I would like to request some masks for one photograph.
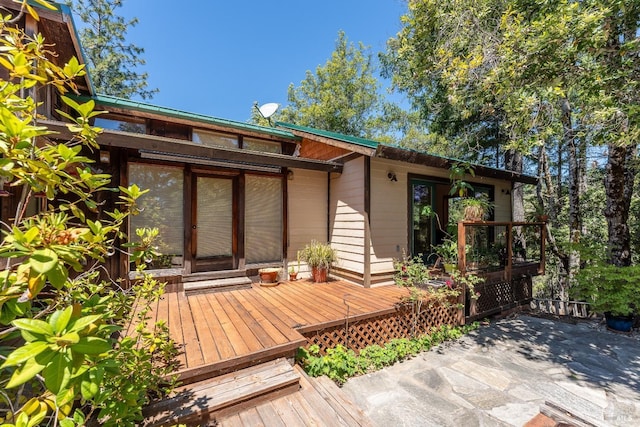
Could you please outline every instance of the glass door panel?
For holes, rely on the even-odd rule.
[[[201,176],[196,176],[196,203],[194,223],[195,265],[197,271],[228,269],[233,268],[233,180],[229,178],[224,178]]]
[[[245,250],[247,263],[258,263],[281,262],[283,254],[282,246],[283,242],[283,213],[282,178],[254,175],[246,175],[246,184]]]
[[[411,182],[412,205],[411,207],[412,217],[411,252],[414,256],[421,254],[425,260],[432,251],[432,245],[435,244],[434,237],[434,215],[435,210],[434,203],[434,186],[430,183],[416,181]]]

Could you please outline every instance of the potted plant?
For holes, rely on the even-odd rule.
[[[480,221],[484,220],[486,215],[487,215],[493,210],[494,204],[490,202],[486,194],[483,194],[478,197],[468,197],[463,199],[464,213],[464,221]]]
[[[321,243],[313,239],[312,242],[306,245],[299,253],[299,258],[307,263],[311,269],[314,282],[318,283],[327,281],[328,272],[332,264],[337,261],[336,251],[327,243]]]
[[[640,307],[640,266],[619,267],[600,261],[587,266],[576,275],[577,283],[572,289],[572,297],[588,302],[592,310],[604,314],[608,328],[619,331],[628,332],[632,329],[634,317]]]
[[[289,266],[289,278],[291,281],[295,281],[297,279],[297,275],[298,273],[294,268],[292,265],[290,268]]]
[[[434,247],[435,252],[441,259],[444,269],[446,273],[450,273],[457,268],[458,258],[458,246],[456,241],[452,239],[444,239],[442,243]]]
[[[258,270],[259,275],[261,284],[272,284],[277,283],[277,278],[281,268],[263,268]]]

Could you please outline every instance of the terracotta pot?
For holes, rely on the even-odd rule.
[[[277,282],[277,278],[279,270],[280,269],[272,268],[267,268],[265,269],[260,269],[259,271],[260,279],[262,283],[273,283]]]
[[[327,282],[327,277],[328,269],[325,267],[313,267],[312,270],[312,274],[314,282],[319,283]]]
[[[290,273],[289,274],[289,280],[294,281],[298,278],[297,277],[298,272],[292,272]]]

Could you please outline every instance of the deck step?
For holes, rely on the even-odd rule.
[[[230,278],[234,278],[247,277],[247,271],[243,269],[241,270],[232,270],[214,271],[186,274],[182,276],[182,282],[189,282],[209,280],[213,280]]]
[[[245,289],[251,288],[252,280],[245,276],[243,277],[236,277],[185,282],[183,284],[184,290],[187,295],[198,293],[214,292],[234,290]]]
[[[269,400],[295,392],[300,389],[300,376],[286,359],[282,358],[187,386],[177,389],[173,396],[149,405],[143,412],[145,419],[144,426],[148,427],[180,424],[201,425],[227,414],[234,413]]]

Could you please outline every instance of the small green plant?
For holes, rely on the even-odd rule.
[[[325,375],[340,385],[345,383],[349,377],[360,375],[377,370],[414,356],[422,351],[426,351],[446,341],[458,339],[469,332],[479,328],[479,322],[474,323],[460,327],[454,327],[447,325],[432,329],[430,333],[418,337],[394,339],[383,345],[370,345],[363,349],[357,354],[352,350],[348,349],[341,345],[327,350],[326,355],[322,355],[318,345],[312,345],[307,349],[299,347],[296,360],[310,376],[316,376]]]
[[[476,275],[472,273],[463,273],[458,270],[454,270],[450,275],[450,279],[456,287],[461,288],[465,288],[471,299],[477,300],[480,296],[480,293],[476,291],[475,286],[479,284],[484,283],[485,279]]]
[[[457,264],[458,260],[458,246],[456,240],[447,238],[443,240],[441,244],[434,246],[434,250],[437,255],[441,258],[443,263],[448,264]]]
[[[486,216],[490,214],[494,208],[494,204],[490,202],[487,194],[483,193],[476,197],[467,197],[462,199],[462,203],[464,211],[464,220],[484,220]]]
[[[337,261],[337,255],[335,250],[327,243],[322,243],[312,239],[312,242],[308,244],[298,253],[299,259],[304,261],[312,268],[329,268],[333,263]]]
[[[397,285],[405,287],[413,287],[425,284],[429,281],[430,277],[429,269],[420,256],[409,257],[403,249],[403,255],[401,260],[394,260],[394,267],[395,271],[394,276],[394,280]]]
[[[451,165],[449,175],[451,183],[451,188],[449,193],[451,196],[466,197],[468,193],[474,191],[473,187],[469,183],[464,180],[465,176],[468,174],[474,177],[475,173],[473,166],[468,163],[460,162],[456,162]]]

